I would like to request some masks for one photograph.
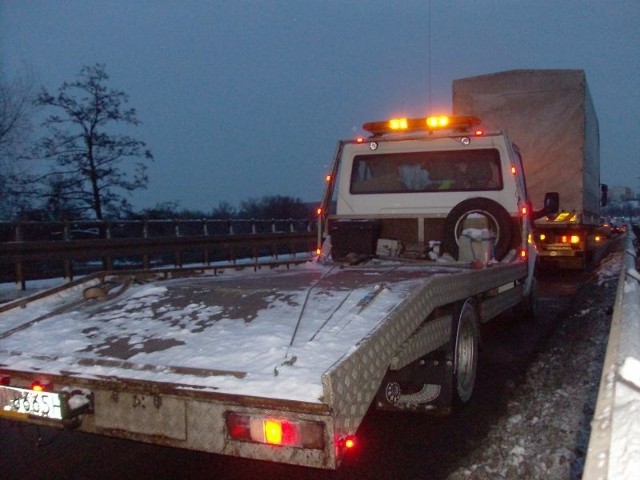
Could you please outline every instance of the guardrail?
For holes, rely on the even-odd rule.
[[[635,236],[629,227],[625,242],[623,264],[620,275],[609,337],[596,406],[593,418],[586,461],[582,480],[607,480],[635,479],[640,471],[640,274],[636,269],[636,254],[633,242]]]
[[[281,255],[293,255],[315,251],[317,236],[312,230],[301,232],[253,233],[241,235],[222,235],[140,238],[120,238],[85,240],[0,242],[0,281],[14,281],[19,289],[25,289],[27,280],[61,276],[70,281],[77,275],[103,270],[109,271],[121,269],[147,269],[158,266],[173,265],[179,268],[188,264],[210,265],[214,262],[224,261],[233,264],[239,259],[269,257],[277,258]]]
[[[314,231],[317,224],[316,220],[300,219],[232,219],[176,219],[154,220],[125,220],[103,221],[90,220],[72,221],[34,221],[0,222],[0,242],[31,241],[63,241],[85,239],[137,238],[170,237],[224,235]]]

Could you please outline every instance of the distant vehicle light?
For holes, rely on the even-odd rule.
[[[514,176],[515,174],[516,176],[517,170],[515,166],[511,166],[511,172]]]
[[[574,245],[580,243],[581,239],[582,238],[578,235],[562,235],[561,238],[561,243],[565,243],[565,244],[569,243]]]

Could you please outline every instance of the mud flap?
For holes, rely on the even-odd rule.
[[[447,414],[451,412],[452,400],[453,367],[449,355],[444,351],[437,351],[410,364],[400,370],[394,371],[388,371],[376,396],[375,405],[379,410],[394,411],[405,411],[421,413]]]

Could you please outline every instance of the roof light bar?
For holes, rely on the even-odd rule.
[[[481,123],[479,117],[469,116],[430,116],[432,117],[414,118],[396,118],[386,121],[367,122],[363,125],[363,129],[375,135],[382,135],[392,133],[407,133],[421,131],[451,130],[468,131],[473,127]]]

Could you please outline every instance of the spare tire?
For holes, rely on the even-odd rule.
[[[464,221],[471,214],[479,214],[485,217],[494,238],[494,256],[497,260],[501,260],[513,246],[513,225],[511,217],[504,207],[495,201],[484,197],[477,197],[464,200],[454,207],[447,216],[444,223],[443,250],[458,259],[459,251],[459,239],[463,230]]]

